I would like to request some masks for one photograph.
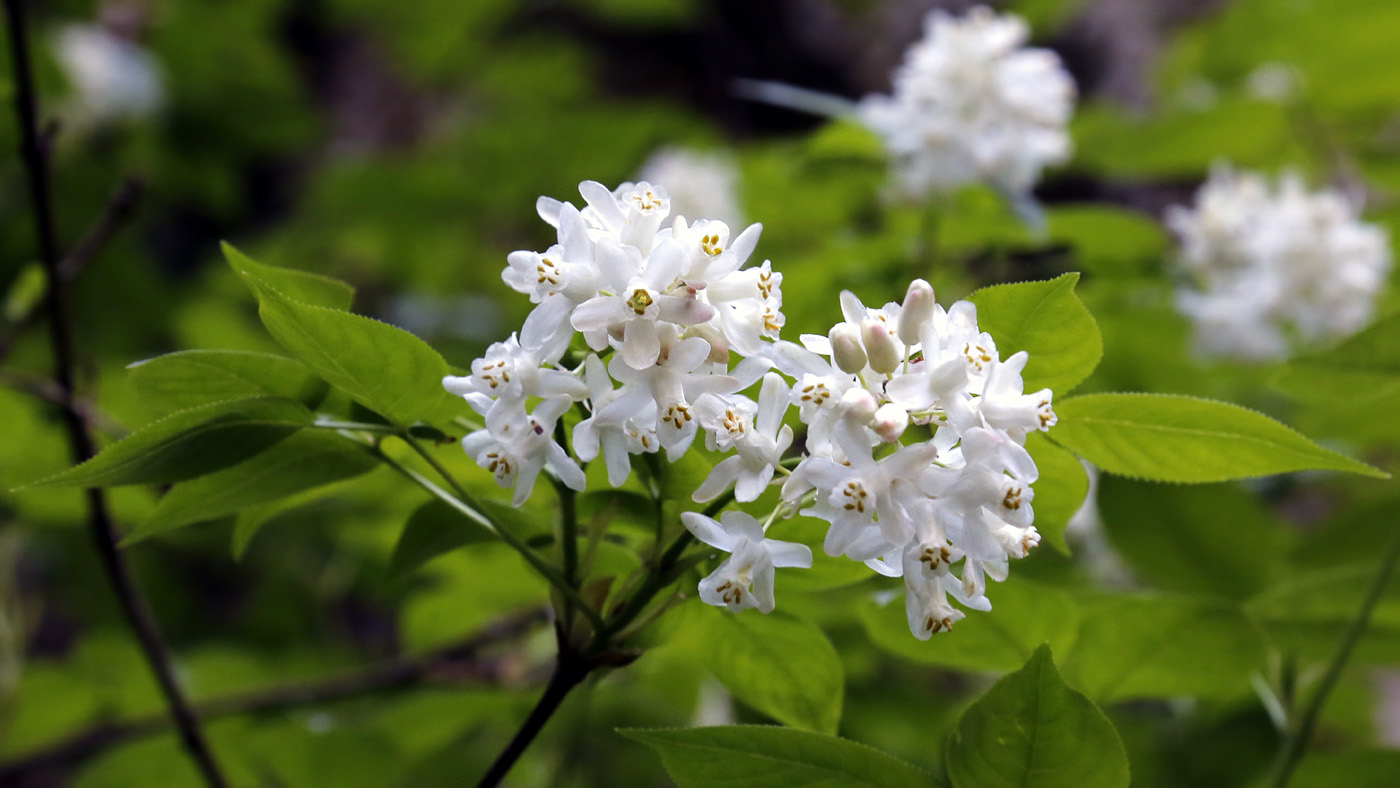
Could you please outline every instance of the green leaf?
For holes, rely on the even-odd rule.
[[[350,309],[355,293],[354,288],[342,281],[311,272],[270,266],[253,260],[225,241],[222,248],[230,267],[247,282],[245,274],[250,274],[257,280],[271,287],[290,299],[302,303],[342,311]],[[259,290],[249,282],[255,296],[260,296]]]
[[[407,331],[372,319],[292,300],[255,276],[245,273],[260,298],[259,314],[266,328],[286,349],[306,363],[316,374],[365,406],[402,425],[457,413],[458,401],[442,389],[441,379],[450,373],[447,363],[430,346]]]
[[[1273,384],[1299,401],[1314,406],[1315,426],[1333,434],[1345,431],[1363,440],[1384,440],[1387,436],[1377,437],[1376,429],[1394,423],[1392,416],[1400,405],[1400,313],[1377,321],[1369,328],[1332,348],[1300,356],[1292,360],[1279,373]],[[1338,401],[1346,401],[1346,408],[1334,407]]]
[[[452,550],[473,544],[498,540],[497,536],[485,528],[463,517],[461,513],[440,500],[434,499],[422,505],[411,515],[396,544],[390,562],[389,575],[392,580],[401,579],[434,558]]]
[[[229,350],[192,350],[171,353],[128,365],[128,377],[133,389],[145,405],[173,409],[194,407],[213,401],[250,397],[275,396],[297,400],[313,408],[324,398],[328,385],[312,375],[309,369],[297,360],[269,353]]]
[[[41,302],[47,291],[47,275],[42,265],[35,263],[29,263],[21,268],[6,292],[0,310],[6,320],[12,323],[17,323],[28,318]]]
[[[330,432],[310,431],[292,437],[269,450],[238,465],[174,487],[161,500],[152,514],[123,541],[124,546],[185,525],[234,514],[242,510],[365,473],[377,467],[378,461],[360,445]]]
[[[1035,516],[1034,524],[1044,540],[1064,556],[1071,553],[1063,535],[1066,526],[1083,505],[1089,490],[1089,480],[1083,465],[1074,455],[1050,442],[1043,434],[1036,432],[1027,436],[1026,447],[1037,465],[1039,476],[1033,487],[1034,492],[1033,505]]]
[[[1364,563],[1300,573],[1260,594],[1246,604],[1246,610],[1264,631],[1273,646],[1308,659],[1323,660],[1330,659],[1355,618],[1379,570],[1377,560]],[[1400,584],[1392,580],[1373,611],[1369,625],[1351,659],[1358,663],[1400,664]]]
[[[1003,672],[1017,669],[1032,655],[1039,644],[1047,642],[1061,652],[1068,651],[1075,641],[1080,619],[1078,607],[1067,593],[1016,578],[1000,584],[991,584],[986,593],[994,606],[990,612],[973,611],[955,625],[951,632],[937,633],[929,641],[920,641],[909,631],[903,596],[883,606],[872,600],[862,604],[859,614],[871,641],[886,651],[923,664],[968,671]]]
[[[1400,752],[1393,750],[1370,750],[1327,755],[1310,755],[1300,763],[1288,785],[1292,788],[1379,788],[1392,788],[1400,771]]]
[[[1262,414],[1232,404],[1178,395],[1112,393],[1084,395],[1057,402],[1054,407],[1060,421],[1051,429],[1051,439],[1092,462],[1105,472],[1151,480],[1174,482],[1212,482],[1312,469],[1340,470],[1385,479],[1389,475],[1370,466],[1314,444],[1299,433]]]
[[[821,732],[834,733],[839,723],[844,693],[844,671],[837,652],[825,634],[812,623],[780,614],[732,613],[726,610],[714,610],[707,616],[705,641],[709,644],[703,655],[705,665],[739,700],[785,724]]]
[[[947,747],[946,764],[954,788],[1123,788],[1129,785],[1129,764],[1121,741],[1111,722],[1088,698],[1064,684],[1055,668],[1048,646],[1040,647],[1022,669],[1001,679],[965,712]]]
[[[1071,683],[1101,703],[1132,699],[1189,696],[1229,697],[1248,690],[1249,675],[1261,669],[1265,657],[1262,636],[1238,604],[1212,599],[1160,595],[1108,595],[1081,600],[1083,615],[1078,641],[1065,662],[1065,674]]]
[[[822,734],[779,727],[747,725],[682,729],[619,729],[620,734],[657,750],[667,771],[680,788],[924,788],[939,784],[932,776],[913,765],[863,744]]]
[[[1092,373],[1103,354],[1103,343],[1097,324],[1073,291],[1079,277],[1078,273],[1069,273],[1048,281],[996,285],[979,290],[969,298],[977,307],[979,327],[992,335],[1002,356],[1007,357],[1022,349],[1030,355],[1023,374],[1027,392],[1048,388],[1061,397]]]
[[[214,403],[178,412],[143,427],[122,440],[106,448],[90,460],[36,483],[31,486],[72,486],[95,487],[140,484],[167,484],[195,478],[240,462],[283,440],[312,421],[314,416],[300,403],[279,397],[260,397]]]
[[[1098,499],[1103,528],[1111,544],[1141,578],[1162,589],[1190,593],[1204,593],[1239,599],[1258,593],[1281,567],[1289,534],[1254,497],[1236,485],[1222,484],[1181,487],[1110,477],[1101,478]]]

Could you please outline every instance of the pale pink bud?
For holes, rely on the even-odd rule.
[[[887,374],[894,372],[899,366],[902,360],[900,347],[884,322],[872,319],[866,319],[861,326],[861,334],[867,355],[869,365],[876,373]]]
[[[834,326],[829,335],[834,362],[839,369],[848,374],[858,374],[865,369],[867,359],[866,353],[861,343],[860,331],[854,325],[847,323],[842,323]]]
[[[897,329],[898,336],[907,345],[913,345],[919,341],[920,327],[932,318],[935,301],[934,290],[928,282],[922,279],[916,279],[909,285],[902,307]]]
[[[892,403],[887,403],[877,409],[874,414],[871,426],[880,438],[887,443],[897,443],[910,422],[906,409]]]
[[[873,395],[861,388],[853,388],[846,391],[842,396],[841,407],[843,415],[859,424],[868,424],[874,417],[877,411],[877,404]]]

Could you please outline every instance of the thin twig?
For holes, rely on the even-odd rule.
[[[44,402],[62,407],[66,402],[62,389],[51,380],[26,373],[0,369],[0,386],[4,386],[29,395]],[[89,398],[73,395],[72,405],[82,419],[93,429],[114,438],[126,437],[126,430],[117,422],[102,411],[94,401]]]
[[[277,713],[325,705],[344,700],[438,683],[455,686],[499,679],[500,665],[481,658],[479,653],[490,646],[516,639],[546,619],[543,610],[537,610],[505,619],[460,643],[421,656],[397,658],[341,675],[229,695],[200,702],[194,706],[197,716],[203,720],[234,716]],[[54,769],[69,769],[125,742],[165,732],[170,727],[168,716],[152,715],[121,722],[102,724],[0,765],[0,785],[19,783],[30,775]]]
[[[75,280],[130,217],[137,205],[144,190],[142,183],[135,178],[127,178],[113,193],[103,211],[84,236],[76,248],[58,264],[58,280],[65,285]],[[8,356],[17,337],[37,316],[32,312],[22,316],[0,336],[0,361]],[[44,287],[50,287],[46,280]]]
[[[1286,738],[1275,765],[1270,785],[1274,788],[1285,788],[1306,751],[1327,700],[1342,674],[1352,653],[1367,629],[1372,615],[1390,580],[1400,556],[1400,530],[1396,530],[1381,561],[1380,567],[1355,618],[1344,635],[1342,642],[1295,726]]]
[[[114,191],[98,219],[60,263],[57,270],[60,280],[66,283],[74,281],[125,223],[138,205],[144,190],[144,182],[129,176]]]
[[[21,156],[25,162],[36,225],[41,260],[48,278],[46,304],[51,326],[50,335],[55,367],[55,380],[61,392],[62,411],[75,463],[91,458],[95,447],[86,425],[74,402],[74,357],[72,333],[65,302],[51,198],[48,161],[42,148],[23,0],[3,0],[9,21],[16,112],[21,132]],[[91,533],[102,564],[128,622],[138,638],[148,662],[159,683],[182,742],[211,788],[225,788],[229,785],[215,761],[198,722],[175,679],[169,651],[150,612],[138,592],[117,546],[118,538],[102,489],[90,488],[86,492]]]

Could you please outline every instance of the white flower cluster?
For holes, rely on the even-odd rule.
[[[910,629],[924,639],[965,616],[948,602],[949,595],[971,609],[987,610],[986,578],[1005,579],[1008,559],[1023,556],[1038,543],[1031,504],[1038,469],[1024,447],[1027,432],[1055,424],[1050,390],[1024,394],[1021,372],[1028,358],[1024,351],[1002,360],[991,336],[979,329],[973,304],[961,301],[944,311],[927,282],[914,281],[903,302],[868,309],[849,291],[840,296],[844,319],[825,336],[804,334],[801,345],[781,340],[781,278],[768,263],[745,268],[762,228],[754,224],[733,239],[723,222],[668,220],[668,193],[647,183],[625,184],[615,192],[591,181],[579,186],[586,207],[541,198],[538,213],[558,229],[559,243],[544,252],[513,252],[502,278],[537,304],[518,335],[493,345],[467,376],[445,378],[443,384],[485,418],[485,427],[463,438],[464,449],[522,504],[546,466],[560,483],[581,491],[586,480],[580,464],[602,456],[611,485],[622,485],[631,473],[631,455],[664,450],[673,461],[689,449],[702,430],[707,449],[724,455],[693,495],[696,502],[712,501],[731,489],[741,504],[757,500],[780,474],[786,477],[779,504],[764,523],[744,512],[726,512],[718,521],[697,512],[684,513],[682,522],[698,540],[731,554],[699,587],[702,600],[734,610],[772,611],[775,567],[811,567],[813,554],[805,545],[766,538],[773,523],[800,514],[828,521],[825,552],[864,562],[879,574],[905,578]],[[803,454],[784,464],[796,436],[784,418],[793,404],[806,431]],[[592,351],[572,370],[562,363],[569,345],[579,333]],[[578,403],[585,413],[572,432],[573,458],[565,447],[563,415]],[[761,380],[756,401],[741,393]]]
[[[891,171],[905,193],[918,196],[947,191],[982,179],[1015,195],[1027,194],[1045,165],[1065,161],[1073,149],[1066,128],[1073,110],[1076,87],[1053,51],[1024,47],[1029,31],[1024,20],[979,6],[960,19],[936,9],[925,19],[925,37],[910,49],[893,77],[893,96],[873,95],[863,99],[858,110],[862,122],[882,137],[893,158]]]
[[[575,428],[573,439],[578,459],[589,462],[602,453],[612,485],[621,485],[630,473],[630,455],[665,449],[671,458],[685,453],[696,435],[703,397],[730,395],[752,383],[767,367],[760,362],[743,364],[731,375],[727,364],[731,350],[761,359],[765,339],[775,339],[782,325],[780,276],[767,263],[745,269],[762,227],[756,223],[734,237],[722,221],[667,221],[671,208],[666,190],[645,182],[625,184],[614,192],[590,180],[579,186],[585,207],[542,197],[536,206],[540,216],[558,230],[558,243],[543,252],[519,251],[511,254],[502,279],[537,304],[517,336],[491,346],[485,358],[473,362],[471,376],[445,378],[446,389],[462,397],[485,418],[486,427],[465,437],[463,447],[505,487],[514,487],[517,506],[528,498],[539,473],[547,464],[562,483],[582,490],[585,474],[553,436],[563,414],[578,401],[592,414]],[[606,364],[595,352],[577,370],[559,366],[577,332],[593,351],[615,353]]]
[[[1177,306],[1195,325],[1197,346],[1203,353],[1259,360],[1285,358],[1294,339],[1304,343],[1353,333],[1368,324],[1392,263],[1388,237],[1382,229],[1359,221],[1356,210],[1341,193],[1329,189],[1310,193],[1296,173],[1284,174],[1274,186],[1258,174],[1237,172],[1220,164],[1198,192],[1194,208],[1170,207],[1165,220],[1180,239],[1179,266],[1190,280],[1177,291]]]
[[[164,82],[159,65],[150,53],[133,41],[95,25],[70,24],[60,28],[54,38],[54,53],[74,91],[71,110],[79,124],[95,124],[144,118],[158,112],[164,100]]]

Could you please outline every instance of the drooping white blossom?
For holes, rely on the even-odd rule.
[[[1359,221],[1356,209],[1340,192],[1328,189],[1310,192],[1296,173],[1286,173],[1274,184],[1259,174],[1238,172],[1226,165],[1218,165],[1198,192],[1193,208],[1171,207],[1165,219],[1180,241],[1177,263],[1184,280],[1177,293],[1177,307],[1195,325],[1195,344],[1202,353],[1255,360],[1282,359],[1296,346],[1349,335],[1367,325],[1393,263],[1388,238],[1382,228]]]
[[[812,551],[805,545],[766,538],[763,526],[753,516],[736,511],[722,513],[719,522],[700,513],[688,512],[682,514],[683,524],[699,541],[732,554],[698,585],[701,599],[709,604],[728,607],[734,613],[754,606],[762,613],[772,612],[775,605],[774,593],[775,567],[809,568],[812,564]]]
[[[985,181],[1014,195],[1027,195],[1045,165],[1066,161],[1072,149],[1066,126],[1072,114],[1076,91],[1074,83],[1052,51],[1025,46],[1030,31],[1024,20],[979,6],[958,18],[936,9],[926,17],[924,38],[909,49],[893,77],[893,95],[868,95],[859,106],[859,119],[882,137],[892,158],[891,172],[903,192],[916,196],[946,192],[972,182]]]

